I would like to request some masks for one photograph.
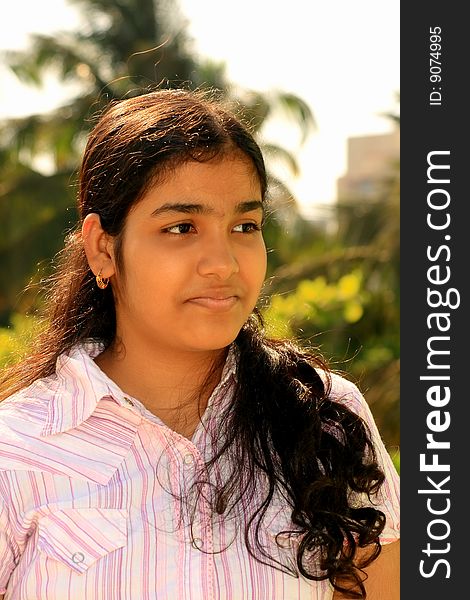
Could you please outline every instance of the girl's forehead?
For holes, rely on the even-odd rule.
[[[205,215],[241,213],[257,210],[263,210],[263,201],[260,182],[256,170],[249,159],[231,156],[220,160],[203,162],[189,161],[176,167],[166,174],[163,180],[159,178],[149,186],[138,202],[132,207],[131,212],[135,211],[147,216],[158,217],[167,215],[172,212]]]
[[[146,195],[156,196],[170,192],[174,194],[189,195],[193,197],[200,195],[201,197],[210,196],[214,191],[218,194],[234,196],[245,193],[245,190],[255,190],[261,193],[261,184],[255,168],[249,159],[242,159],[238,157],[228,157],[224,159],[214,160],[205,162],[191,161],[186,162],[172,169],[162,178],[158,178],[148,189]]]
[[[156,164],[154,170],[149,176],[154,185],[161,185],[175,180],[182,176],[195,175],[206,170],[226,171],[229,172],[235,171],[247,177],[252,177],[261,185],[261,177],[252,158],[239,149],[231,149],[230,151],[224,150],[206,159],[202,155],[199,160],[191,157],[178,157],[173,160],[168,160],[161,164]]]

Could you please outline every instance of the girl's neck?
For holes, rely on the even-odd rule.
[[[127,394],[141,401],[148,410],[157,416],[169,427],[186,437],[191,438],[207,405],[208,399],[220,379],[228,349],[203,352],[172,352],[168,349],[164,352],[156,350],[144,353],[136,351],[135,345],[121,345],[113,344],[94,360],[102,371],[109,377]]]

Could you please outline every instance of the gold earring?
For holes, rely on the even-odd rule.
[[[96,282],[98,287],[103,290],[106,289],[109,283],[109,278],[102,278],[101,276],[102,268],[96,277]]]

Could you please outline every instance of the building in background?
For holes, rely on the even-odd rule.
[[[400,132],[398,130],[390,133],[379,134],[348,138],[347,145],[347,172],[337,180],[337,200],[341,203],[353,202],[357,200],[376,200],[379,195],[385,180],[392,176],[399,160],[400,144]]]

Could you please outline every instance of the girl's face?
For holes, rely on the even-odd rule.
[[[235,156],[204,163],[188,162],[179,167],[161,183],[152,187],[134,207],[127,217],[122,243],[123,270],[111,276],[116,301],[117,333],[125,346],[131,345],[152,351],[206,351],[224,348],[233,341],[255,306],[266,274],[266,250],[261,231],[263,215],[260,186],[253,167],[248,160]]]

